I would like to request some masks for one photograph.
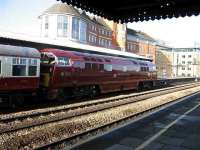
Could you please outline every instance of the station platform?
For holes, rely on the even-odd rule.
[[[194,150],[200,150],[200,94],[191,97],[176,105],[170,107],[163,111],[161,111],[144,119],[128,125],[119,129],[102,136],[96,138],[88,142],[73,148],[73,150],[134,150]]]

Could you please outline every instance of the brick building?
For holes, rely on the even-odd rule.
[[[127,28],[127,32],[126,49],[129,53],[130,52],[146,57],[152,59],[154,63],[155,61],[157,47],[156,44],[156,40],[151,37],[145,33],[136,31],[132,29]]]
[[[41,37],[44,37],[62,41],[70,40],[76,42],[83,43],[95,46],[102,47],[119,50],[123,51],[127,51],[133,53],[138,54],[145,57],[150,58],[155,62],[155,50],[156,52],[155,40],[146,34],[142,32],[138,32],[131,29],[127,29],[127,24],[118,24],[99,17],[92,17],[84,12],[64,3],[57,3],[52,6],[42,13],[39,17],[41,21]]]
[[[159,49],[156,54],[157,55],[156,58],[157,74],[159,78],[173,78],[192,77],[200,77],[200,49],[196,48],[162,48],[164,49]]]
[[[81,43],[83,43],[96,46],[109,48],[113,49],[119,49],[117,45],[115,45],[113,38],[113,30],[107,25],[103,19],[88,16],[85,12],[77,9],[69,5],[64,4],[62,3],[58,3],[49,8],[40,15],[39,18],[41,21],[41,37],[51,38],[52,39],[66,41],[64,40],[69,40]]]

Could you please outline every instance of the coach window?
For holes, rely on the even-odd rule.
[[[14,76],[26,76],[26,58],[13,58],[12,74]]]
[[[127,72],[127,66],[123,66],[123,72]]]
[[[2,64],[0,59],[0,75],[2,72]]]
[[[92,66],[92,70],[96,70],[94,71],[98,70],[98,64],[93,63]]]
[[[29,59],[28,75],[30,76],[36,76],[37,74],[37,59]]]
[[[91,70],[92,66],[91,68],[91,63],[85,63],[85,69],[87,70]]]
[[[103,64],[99,64],[99,69],[100,71],[104,71],[104,65]]]

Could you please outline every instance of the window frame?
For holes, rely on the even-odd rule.
[[[27,72],[28,72],[27,76],[32,77],[38,76],[38,59],[36,58],[29,58],[28,61],[28,66],[27,64],[28,69]],[[31,75],[29,74],[30,68],[31,67],[36,67],[36,70],[35,75]],[[30,62],[31,62],[31,63],[30,64]],[[32,62],[33,62],[33,63],[32,64]]]
[[[71,63],[70,63],[70,58],[67,57],[60,56],[56,58],[56,65],[60,67],[67,67],[67,66],[71,66]],[[64,59],[64,63],[63,64],[61,64],[61,60],[58,59],[60,59],[63,58]],[[67,59],[65,60],[65,59]],[[68,60],[66,61],[66,60]],[[66,63],[66,62],[68,62]]]
[[[0,59],[0,76],[2,73],[2,59]]]
[[[27,63],[27,59],[29,58],[21,57],[12,57],[12,68],[11,72],[12,70],[12,75],[10,76],[15,77],[29,77],[27,71],[28,73]],[[25,75],[13,75],[14,71],[13,73],[14,69],[13,67],[15,66],[25,66]],[[24,65],[23,60],[25,60],[25,64]],[[15,58],[15,62],[14,60]]]
[[[57,36],[60,37],[68,37],[68,33],[69,23],[69,17],[65,15],[57,15]],[[65,26],[66,24],[66,28],[65,30]]]

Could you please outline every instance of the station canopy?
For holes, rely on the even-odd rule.
[[[196,15],[194,16],[199,15],[200,11],[200,0],[58,0],[76,7],[94,14],[116,22],[126,23],[129,22],[136,22],[141,21],[156,20],[176,17],[182,17]]]

